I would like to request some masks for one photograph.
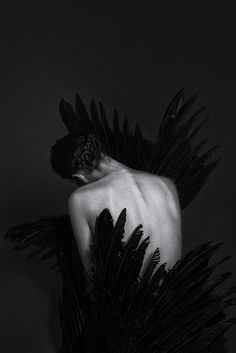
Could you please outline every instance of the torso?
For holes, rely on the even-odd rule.
[[[109,176],[105,176],[100,180],[77,189],[74,193],[78,193],[83,196],[84,203],[82,202],[91,232],[94,232],[95,221],[97,216],[104,208],[108,208],[115,222],[123,208],[126,208],[127,213],[124,240],[127,240],[135,227],[141,223],[143,225],[144,237],[150,236],[150,244],[147,249],[145,257],[145,267],[149,258],[155,249],[159,246],[161,258],[161,263],[167,262],[167,267],[171,268],[181,256],[181,221],[180,210],[177,192],[174,184],[170,179],[135,170],[122,170]]]

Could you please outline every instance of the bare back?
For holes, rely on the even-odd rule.
[[[99,213],[105,208],[109,209],[115,222],[124,207],[127,211],[127,216],[124,240],[128,239],[134,228],[141,223],[143,226],[144,236],[150,236],[150,244],[148,247],[145,258],[145,265],[150,256],[157,247],[160,247],[161,263],[167,262],[168,267],[172,267],[177,260],[181,257],[181,220],[179,203],[176,189],[173,183],[168,179],[143,172],[134,170],[129,171],[122,170],[105,177],[93,183],[76,190],[72,195],[73,203],[69,208],[73,227],[76,237],[80,237],[76,223],[76,213],[79,209],[79,207],[83,207],[83,214],[87,221],[90,232],[94,232],[95,220]],[[76,238],[79,246],[80,239]]]

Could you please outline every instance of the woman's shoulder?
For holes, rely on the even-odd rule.
[[[144,171],[134,170],[134,175],[139,176],[142,178],[143,178],[152,182],[161,188],[165,189],[169,188],[168,189],[175,194],[177,194],[177,190],[175,182],[171,178],[164,176],[156,174],[154,174]]]
[[[178,193],[176,186],[173,180],[169,178],[165,177],[159,176],[160,181],[162,184],[162,185],[164,192],[164,196],[167,206],[168,204],[168,209],[172,211],[179,219],[181,214],[180,203]]]
[[[179,208],[179,200],[177,188],[175,183],[172,179],[165,176],[158,175],[147,173],[144,174],[147,176],[147,180],[149,180],[148,185],[147,187],[150,189],[155,190],[158,195],[160,200],[162,199],[165,204],[171,203],[169,204],[175,205],[176,208]]]
[[[92,205],[91,204],[91,203],[95,204],[98,196],[99,190],[99,189],[96,184],[96,188],[92,183],[80,187],[74,190],[70,195],[68,199],[68,203],[70,207],[77,206],[81,206],[85,207],[88,204]]]
[[[169,189],[174,193],[177,194],[177,190],[175,182],[174,183],[173,179],[163,176],[161,176],[157,175],[157,177],[161,184],[168,188]]]

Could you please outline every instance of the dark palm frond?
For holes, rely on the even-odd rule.
[[[108,209],[104,209],[97,218],[95,226],[95,232],[91,246],[92,264],[91,276],[93,283],[93,288],[92,295],[100,309],[103,310],[103,306],[109,305],[109,299],[114,278],[117,271],[118,262],[120,258],[123,246],[124,226],[126,219],[126,209],[123,209],[118,218],[114,227],[112,217]]]
[[[235,295],[236,291],[235,287],[224,290],[217,289],[230,277],[230,272],[214,275],[219,265],[227,260],[229,256],[210,265],[210,261],[216,250],[220,248],[222,244],[214,245],[210,242],[200,245],[188,253],[169,271],[165,270],[166,263],[157,268],[159,261],[159,249],[155,251],[142,275],[139,274],[143,264],[145,251],[149,242],[148,236],[142,241],[142,225],[139,225],[125,242],[118,241],[119,251],[107,252],[112,269],[109,283],[106,283],[106,292],[100,287],[102,301],[94,301],[96,307],[95,312],[100,312],[100,318],[109,332],[107,339],[116,343],[116,348],[112,347],[111,351],[127,352],[132,346],[131,352],[146,352],[153,353],[157,351],[162,352],[190,353],[195,352],[196,347],[200,347],[202,351],[215,347],[214,341],[221,345],[221,352],[226,353],[226,341],[224,337],[225,332],[233,325],[234,321],[227,318],[226,310],[236,303]],[[103,220],[103,227],[106,222],[110,223],[109,218]],[[98,241],[97,248],[101,246]],[[216,352],[209,349],[210,353]],[[102,237],[96,237],[101,241]],[[119,250],[122,243],[122,251]],[[114,260],[111,260],[111,253]],[[98,227],[96,231],[101,231]]]
[[[73,132],[71,128],[74,123],[74,132],[87,132],[95,133],[96,137],[101,141],[104,150],[108,155],[129,166],[141,170],[145,170],[149,151],[150,151],[150,143],[142,137],[141,131],[138,125],[136,126],[135,133],[130,130],[129,123],[126,116],[121,127],[118,115],[117,110],[114,111],[113,122],[113,127],[112,129],[106,116],[105,109],[100,101],[99,104],[99,112],[98,110],[94,98],[91,103],[91,118],[87,113],[85,106],[82,103],[81,98],[76,98],[79,99],[80,114],[77,113],[78,109],[77,107],[75,115],[71,110],[71,108],[66,116],[67,111],[63,112],[63,120],[69,132]]]
[[[80,126],[77,118],[74,112],[74,110],[72,106],[67,102],[63,99],[60,101],[59,110],[61,117],[69,132],[69,133],[73,133],[80,130]]]
[[[168,121],[169,117],[174,118],[179,111],[180,108],[183,104],[185,96],[184,90],[183,88],[178,92],[177,93],[169,104],[164,115],[164,117],[161,123],[161,128],[163,128],[166,122],[166,120]]]
[[[30,260],[38,254],[40,254],[44,251],[40,248],[35,249],[37,250],[31,251],[31,253],[30,254],[26,256],[26,260]],[[53,257],[51,256],[55,255],[54,251],[52,250],[47,251],[49,252],[44,253],[44,254],[41,258],[42,260],[48,258]],[[12,250],[14,251],[15,250],[21,250],[19,247],[18,249],[16,245]]]
[[[140,314],[143,313],[143,307],[146,303],[148,300],[149,295],[150,297],[150,291],[146,290],[150,285],[150,283],[152,279],[154,271],[157,267],[160,261],[160,253],[159,248],[157,248],[152,255],[149,261],[145,270],[140,278],[140,279],[137,285],[132,294],[133,299],[126,310],[126,316],[132,317],[133,316],[139,317]],[[136,272],[137,273],[140,268],[139,266]],[[143,262],[143,258],[141,256],[141,261]],[[153,287],[152,290],[153,292]]]
[[[76,287],[72,274],[71,268],[65,265],[64,261],[59,261],[62,275],[63,283],[62,297],[59,303],[60,317],[60,321],[62,329],[62,340],[63,344],[62,348],[62,352],[69,352],[73,353],[77,351],[85,352],[85,338],[84,334],[85,330],[85,316],[84,318],[85,305],[82,300],[81,294]]]
[[[153,303],[155,303],[158,299],[159,289],[165,278],[167,277],[168,273],[166,269],[166,263],[163,263],[163,264],[159,266],[152,276],[149,282],[144,289],[142,296],[142,297],[138,306],[139,311],[138,314],[143,325],[147,322],[149,322],[149,319],[152,314],[153,308]]]
[[[176,132],[171,131],[171,125],[169,128],[167,134],[169,134],[168,138],[169,142],[169,146],[167,143],[161,148],[157,146],[158,156],[160,162],[157,166],[156,172],[163,174],[164,173],[168,173],[168,166],[170,171],[174,168],[178,172],[182,173],[182,168],[178,168],[176,164],[177,159],[179,164],[183,159],[185,160],[188,156],[188,162],[192,160],[193,149],[189,142],[193,139],[202,126],[207,120],[207,117],[199,123],[197,127],[192,130],[194,131],[189,132],[192,126],[188,126],[188,127],[184,124],[180,126]],[[173,161],[173,150],[175,153],[175,158]],[[194,165],[192,162],[190,165]],[[174,122],[171,124],[174,125]]]
[[[115,108],[113,115],[113,130],[115,134],[119,134],[120,132],[120,125],[118,112]]]
[[[208,266],[209,260],[213,254],[220,246],[220,244],[215,246],[208,244],[203,244],[187,254],[185,258],[179,261],[177,265],[169,272],[160,287],[151,312],[148,316],[144,326],[142,326],[142,332],[139,338],[139,344],[145,347],[147,352],[163,351],[178,352],[183,352],[182,349],[176,350],[178,346],[182,347],[188,343],[188,339],[196,336],[199,340],[199,348],[201,339],[204,344],[202,348],[206,349],[209,343],[217,338],[217,327],[221,325],[224,326],[225,318],[225,309],[235,303],[235,298],[228,300],[228,296],[235,294],[235,288],[225,291],[222,295],[214,289],[228,279],[230,273],[221,274],[212,279],[208,278],[212,275],[219,264],[212,266]],[[203,331],[209,326],[209,331],[208,331]],[[208,332],[209,336],[205,338],[206,332]],[[189,352],[193,352],[192,351],[188,345]],[[173,328],[169,323],[174,323]],[[222,352],[225,352],[223,345]]]
[[[193,198],[195,198],[200,191],[206,181],[212,172],[221,160],[222,159],[218,159],[214,161],[210,163],[209,163],[200,169],[198,173],[196,173],[196,177],[192,181],[191,174],[187,176],[185,180],[189,180],[188,185],[184,190],[183,184],[183,180],[181,183],[182,188],[183,186],[183,191],[180,195],[180,200],[181,198],[183,207],[187,207],[187,205],[191,202]]]
[[[121,256],[118,264],[116,272],[114,276],[114,290],[117,295],[117,296],[121,296],[123,291],[124,291],[124,284],[125,282],[127,287],[127,281],[130,274],[130,268],[131,262],[132,262],[140,242],[143,233],[142,229],[141,231],[142,226],[140,223],[140,225],[136,227],[130,236],[128,240],[124,243]]]
[[[203,140],[195,146],[195,140],[199,135],[203,126],[209,119],[209,117],[203,118],[202,114],[206,108],[204,107],[192,115],[189,115],[189,111],[195,101],[196,95],[185,101],[184,92],[182,89],[172,101],[165,114],[161,124],[158,136],[157,149],[156,154],[152,157],[156,164],[156,173],[171,178],[176,184],[179,195],[182,210],[194,199],[204,184],[210,174],[217,164],[207,163],[212,153],[218,146],[213,147],[206,153],[200,151],[203,146],[207,141],[207,139]],[[196,172],[194,174],[193,171],[198,171],[201,170],[201,174]]]
[[[137,353],[197,353],[201,352],[218,353],[227,353],[227,344],[225,334],[235,323],[235,319],[228,318],[227,309],[236,303],[236,287],[220,289],[221,285],[228,280],[231,272],[216,274],[220,265],[231,257],[229,256],[212,263],[213,254],[223,245],[210,242],[200,245],[191,250],[167,272],[165,263],[158,267],[160,256],[157,248],[141,275],[145,252],[149,243],[149,237],[143,238],[142,225],[137,226],[127,240],[123,240],[126,217],[126,209],[122,211],[115,225],[108,209],[104,209],[97,218],[92,248],[93,274],[91,278],[93,285],[93,296],[86,295],[84,271],[74,237],[70,238],[71,228],[68,216],[48,217],[13,227],[7,233],[5,237],[19,245],[20,250],[34,245],[43,258],[56,254],[57,262],[63,281],[63,294],[60,304],[60,317],[63,339],[63,352],[93,352],[100,350],[108,353],[115,352],[124,353],[128,352]],[[41,239],[43,248],[39,244],[37,237]]]
[[[207,138],[201,139],[201,142],[196,142],[201,133],[203,127],[208,121],[210,117],[203,115],[207,107],[203,107],[192,113],[190,113],[198,95],[185,99],[185,94],[183,89],[178,92],[169,105],[161,121],[158,135],[158,139],[156,143],[146,140],[143,136],[138,123],[133,132],[130,128],[127,116],[121,125],[117,110],[114,111],[112,128],[106,115],[105,109],[101,102],[99,104],[99,112],[93,99],[91,103],[91,117],[89,116],[81,99],[77,94],[76,103],[76,113],[74,113],[72,106],[68,103],[62,100],[60,106],[60,110],[63,121],[70,132],[89,132],[94,133],[101,142],[105,153],[132,168],[145,171],[154,174],[165,176],[172,179],[175,183],[179,194],[181,209],[185,208],[198,194],[209,176],[215,168],[217,164],[210,161],[212,153],[219,147],[219,145],[209,148],[207,152],[202,151],[202,147],[208,142]]]
[[[104,209],[96,219],[95,228],[95,232],[93,235],[93,242],[90,246],[93,261],[91,267],[91,278],[94,284],[94,288],[95,290],[97,285],[99,289],[100,288],[102,281],[103,274],[105,266],[105,262],[107,257],[108,250],[110,246],[111,240],[111,235],[114,228],[113,224],[113,220],[108,210],[109,209]]]
[[[78,94],[76,95],[75,106],[75,113],[78,129],[77,127],[78,132],[82,132],[89,133],[93,132],[93,129],[91,121],[89,115],[85,106],[82,100]]]
[[[124,228],[126,220],[126,208],[124,208],[121,212],[117,220],[113,231],[111,235],[111,239],[109,248],[107,253],[104,271],[104,280],[106,279],[106,275],[110,281],[113,277],[112,270],[113,272],[113,266],[116,267],[117,263],[116,256],[118,259],[121,255],[123,244],[122,240],[124,236]],[[107,274],[110,273],[110,275]]]
[[[93,98],[90,105],[91,119],[92,124],[93,128],[92,127],[92,132],[94,132],[99,140],[102,142],[106,139],[104,139],[103,131],[100,120],[97,106],[95,101],[94,98]]]
[[[62,295],[59,305],[63,344],[62,351],[74,353],[76,350],[83,351],[84,343],[84,313],[85,309],[88,305],[85,295],[85,280],[83,266],[76,246],[70,219],[68,215],[63,215],[59,216],[42,216],[34,221],[28,222],[11,227],[6,233],[4,238],[13,242],[15,245],[12,249],[19,250],[25,250],[35,248],[27,255],[26,259],[30,259],[37,255],[41,255],[39,260],[43,261],[48,258],[56,258],[56,263],[50,268],[55,268],[61,273],[63,286]]]
[[[141,240],[140,244],[136,250],[130,264],[128,275],[125,282],[123,282],[123,289],[120,300],[120,305],[119,316],[122,322],[126,323],[128,319],[129,309],[131,308],[131,304],[135,298],[137,288],[140,282],[140,273],[142,268],[147,247],[148,247],[150,238],[148,236],[143,240]]]
[[[112,131],[113,145],[114,152],[113,157],[114,158],[119,161],[120,140],[121,133],[120,126],[118,111],[115,109],[113,113],[113,127]],[[116,136],[115,140],[114,137],[114,136]]]
[[[41,255],[41,260],[53,257],[60,253],[67,257],[71,250],[71,243],[74,236],[69,216],[67,215],[62,215],[60,216],[42,216],[35,221],[27,222],[9,228],[4,237],[14,243],[13,250],[25,250],[34,247],[35,249],[31,251],[32,252],[26,256],[30,259],[37,255]]]
[[[111,150],[111,154],[114,156],[114,144],[112,131],[109,124],[106,113],[105,108],[104,108],[102,103],[100,102],[99,101],[99,105],[101,120],[101,125],[103,130],[103,134],[105,142],[105,144],[107,147],[110,152]]]
[[[138,285],[140,281],[140,273],[143,263],[144,257],[149,241],[148,237],[140,242],[142,236],[141,225],[136,228],[126,242],[122,241],[124,234],[124,226],[126,218],[126,210],[124,209],[120,214],[114,227],[111,221],[111,216],[108,210],[104,210],[97,219],[95,228],[94,241],[92,248],[92,264],[93,272],[92,276],[94,285],[94,295],[102,306],[101,301],[108,306],[116,306],[118,311],[117,313],[120,317],[124,314],[129,303],[128,298],[135,293],[135,289]],[[152,271],[159,260],[159,254],[158,249],[153,256],[146,270],[145,281],[151,276]],[[111,297],[113,301],[109,303]],[[139,289],[141,292],[142,284]],[[107,226],[103,226],[106,222]],[[104,240],[105,237],[105,246]]]

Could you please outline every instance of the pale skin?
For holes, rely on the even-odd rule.
[[[132,169],[103,154],[97,167],[90,173],[81,170],[73,176],[84,179],[86,185],[76,189],[70,196],[68,202],[69,213],[74,233],[82,261],[87,272],[91,267],[90,246],[95,225],[96,218],[104,208],[108,208],[115,223],[123,208],[126,208],[127,217],[125,227],[124,240],[127,240],[134,229],[141,223],[143,226],[144,237],[150,236],[150,244],[147,249],[141,274],[145,268],[150,257],[156,248],[159,247],[161,260],[160,263],[167,263],[167,268],[171,268],[181,256],[182,246],[181,223],[181,215],[177,191],[175,185],[171,179]]]

